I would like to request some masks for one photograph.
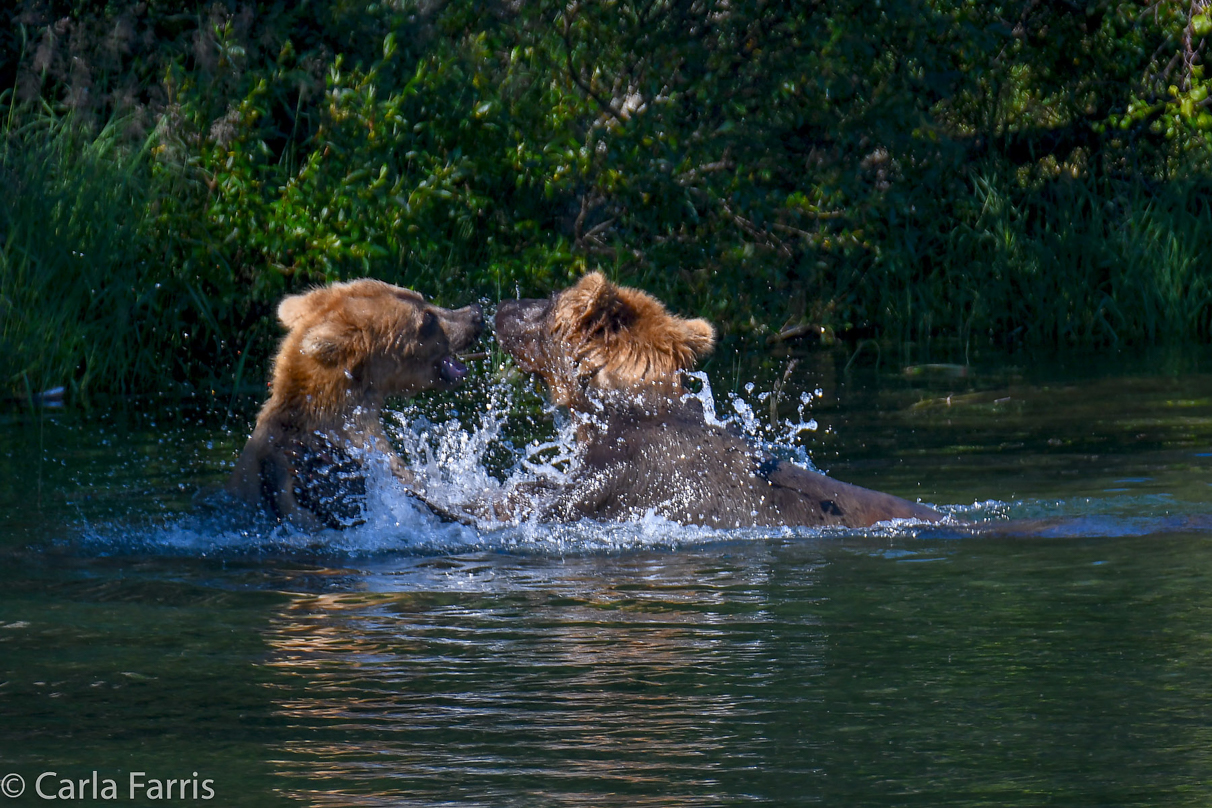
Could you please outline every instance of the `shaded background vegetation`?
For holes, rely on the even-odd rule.
[[[280,295],[318,282],[368,274],[420,289],[446,304],[550,292],[592,267],[655,292],[680,311],[710,317],[728,334],[756,341],[793,329],[825,339],[953,340],[961,344],[1093,345],[1205,340],[1212,333],[1210,103],[1203,61],[1212,33],[1209,2],[862,0],[778,3],[743,0],[653,0],[558,3],[312,0],[298,3],[24,0],[0,10],[0,188],[0,386],[18,394],[60,383],[86,390],[135,391],[178,385],[227,389],[256,378],[277,337],[272,309]]]

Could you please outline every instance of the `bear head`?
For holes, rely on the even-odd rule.
[[[541,375],[547,385],[553,404],[589,412],[594,399],[633,400],[676,396],[682,393],[681,373],[692,368],[698,359],[714,349],[715,334],[712,325],[703,319],[685,319],[669,313],[659,300],[640,290],[614,285],[597,271],[548,299],[524,299],[501,302],[494,319],[497,339],[523,370]]]
[[[483,315],[478,304],[451,311],[428,303],[419,293],[370,278],[329,285],[283,299],[277,312],[287,332],[274,363],[274,396],[287,400],[305,400],[304,410],[331,414],[353,406],[373,405],[389,395],[412,395],[426,389],[451,389],[463,381],[468,371],[455,355],[469,347],[483,329]]]

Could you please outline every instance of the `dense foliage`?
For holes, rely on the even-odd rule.
[[[1202,339],[1212,334],[1209,143],[1212,115],[1203,61],[1212,33],[1211,2],[881,0],[781,3],[752,0],[657,0],[550,3],[312,0],[300,3],[26,0],[0,14],[0,77],[6,118],[0,161],[5,197],[0,206],[0,383],[16,389],[62,382],[130,390],[184,381],[228,385],[265,358],[277,332],[269,314],[280,294],[317,282],[367,273],[417,288],[445,303],[549,292],[592,266],[650,289],[684,312],[708,316],[728,332],[759,336],[804,323],[823,334],[1057,344]]]

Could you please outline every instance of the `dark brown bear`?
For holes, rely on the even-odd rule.
[[[407,484],[413,479],[389,445],[380,419],[387,396],[410,396],[427,389],[452,389],[464,379],[468,369],[455,357],[475,340],[484,326],[479,305],[452,311],[428,304],[419,293],[376,280],[364,279],[332,285],[283,299],[277,315],[288,331],[274,360],[272,392],[225,488],[230,495],[304,529],[348,526],[359,521],[365,493],[365,461],[372,456],[382,457],[396,476]]]
[[[759,526],[867,526],[892,519],[941,520],[942,513],[904,499],[851,485],[770,457],[733,431],[707,423],[696,401],[686,401],[680,375],[714,347],[714,331],[705,320],[687,320],[668,313],[658,300],[639,290],[614,285],[596,272],[549,299],[502,302],[495,317],[497,339],[523,370],[541,375],[555,404],[568,407],[578,419],[577,440],[581,455],[580,478],[566,489],[555,492],[542,507],[539,517],[568,522],[583,517],[614,520],[630,519],[651,512],[677,522],[724,528]],[[504,508],[517,514],[516,501]]]

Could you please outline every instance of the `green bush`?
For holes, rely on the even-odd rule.
[[[444,303],[550,292],[592,267],[649,289],[680,310],[712,318],[728,333],[759,338],[805,321],[842,335],[907,341],[936,338],[1052,345],[1207,339],[1210,334],[1206,263],[1209,95],[1203,68],[1205,2],[1047,4],[845,0],[805,5],[760,2],[528,3],[316,0],[287,6],[30,0],[0,15],[0,80],[11,82],[3,164],[22,190],[4,203],[5,382],[12,388],[67,380],[96,389],[147,389],[187,383],[224,387],[255,377],[276,341],[273,305],[282,294],[321,282],[368,273],[419,289]],[[51,320],[67,324],[52,336],[38,328]],[[53,239],[32,225],[53,221]]]

